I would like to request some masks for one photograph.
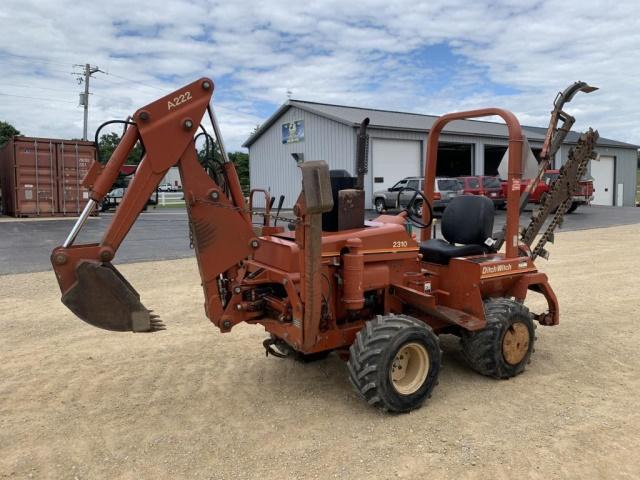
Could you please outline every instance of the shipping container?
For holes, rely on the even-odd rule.
[[[91,142],[25,137],[13,137],[0,151],[0,187],[2,191],[2,214],[20,217],[43,216],[78,216],[88,200],[88,192],[82,187],[81,182],[91,161],[95,156],[95,148]]]
[[[64,216],[69,215],[76,216],[81,213],[89,198],[89,193],[86,189],[82,187],[81,183],[88,170],[91,163],[95,156],[95,148],[93,143],[73,141],[61,141],[58,145],[57,152],[58,184],[58,213]]]

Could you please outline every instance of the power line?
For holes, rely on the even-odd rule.
[[[0,61],[2,61],[4,56],[17,57],[12,60],[18,61],[29,62],[33,62],[33,61],[66,67],[71,66],[84,68],[84,65],[75,65],[70,62],[68,63],[63,63],[50,60],[39,57],[33,56],[9,53],[10,52],[0,52]],[[101,73],[129,82],[135,83],[143,86],[165,92],[169,92],[169,90],[138,80],[133,79],[117,74],[111,72],[101,71]],[[68,71],[58,70],[49,68],[50,71],[53,71],[65,73],[69,73]],[[10,58],[5,60],[11,60]],[[74,71],[72,74],[76,74]]]
[[[36,65],[36,67],[46,69],[47,72],[58,72],[66,74],[74,74],[70,70],[66,70],[51,68],[46,65]],[[28,68],[31,72],[33,69],[33,65],[18,65],[12,64],[16,68],[26,69]],[[15,59],[6,59],[0,58],[0,63],[6,61],[10,62],[14,60]]]
[[[20,98],[26,99],[37,100],[47,101],[60,102],[67,103],[76,104],[76,102],[58,99],[49,98],[35,97],[19,95],[11,94],[0,92],[0,95],[5,96]]]
[[[54,61],[43,59],[39,57],[23,55],[6,52],[0,52],[0,56],[7,56],[16,57],[16,59],[20,59],[23,61],[37,61],[42,63],[46,63],[56,65],[68,67],[72,64],[71,62],[67,63],[56,62]]]
[[[164,92],[168,92],[168,90],[137,80],[132,79],[119,75],[109,72],[103,72],[110,76],[112,76],[126,81],[129,82],[135,83]]]
[[[67,87],[66,89],[58,88],[44,87],[27,85],[23,85],[8,83],[0,82],[0,85],[5,86],[22,88],[33,89],[43,90],[68,92],[69,90]]]

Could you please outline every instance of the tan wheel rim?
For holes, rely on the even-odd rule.
[[[502,344],[503,356],[506,362],[512,365],[515,365],[522,361],[526,355],[528,351],[530,339],[529,336],[529,331],[525,324],[519,322],[511,325],[505,333]]]
[[[403,395],[409,395],[414,393],[419,390],[426,380],[429,370],[430,363],[429,356],[425,347],[418,343],[413,342],[403,345],[397,353],[391,365],[390,376],[391,381],[396,391]]]

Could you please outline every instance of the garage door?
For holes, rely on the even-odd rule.
[[[372,139],[372,155],[373,189],[375,191],[386,189],[392,186],[400,180],[409,176],[419,176],[423,174],[420,170],[421,142],[418,141],[406,140]]]
[[[605,205],[610,206],[614,205],[614,166],[615,164],[614,157],[601,156],[599,161],[595,160],[590,162],[591,168],[591,175],[594,179],[594,199],[592,203],[598,205]]]

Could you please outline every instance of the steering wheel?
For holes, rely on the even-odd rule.
[[[398,192],[396,204],[400,205],[400,196],[402,192],[406,190],[413,191],[413,195],[404,209],[407,213],[407,219],[416,226],[420,228],[427,228],[432,224],[433,218],[433,212],[432,207],[423,192],[411,187],[402,187]],[[428,222],[424,223],[422,220],[422,209],[426,205],[429,211]],[[418,200],[418,196],[422,198]]]

